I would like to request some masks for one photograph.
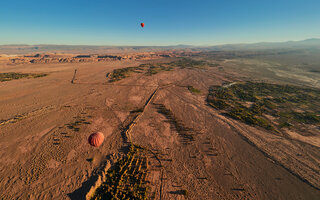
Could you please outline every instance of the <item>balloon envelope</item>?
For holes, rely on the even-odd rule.
[[[141,27],[144,27],[144,23],[141,23]]]
[[[95,147],[96,147],[100,146],[103,142],[104,141],[104,137],[103,133],[99,132],[95,133],[94,133],[89,136],[88,140],[89,144]]]

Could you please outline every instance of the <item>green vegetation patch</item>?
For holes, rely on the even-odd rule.
[[[147,173],[148,163],[147,157],[143,153],[144,149],[136,145],[131,145],[130,149],[126,157],[116,163],[114,167],[109,170],[106,175],[105,180],[100,187],[98,187],[91,198],[91,200],[114,199],[134,199],[141,200],[148,199],[147,192],[146,177]]]
[[[202,60],[196,60],[188,58],[182,58],[177,61],[174,61],[168,64],[173,67],[186,68],[198,68],[202,69],[206,68],[211,65],[207,62]]]
[[[146,73],[145,74],[150,76],[158,73],[162,71],[170,71],[174,68],[171,66],[166,65],[168,64],[154,64],[150,65],[147,65],[147,69],[148,68]]]
[[[273,130],[277,131],[284,127],[289,128],[294,128],[298,130],[304,125],[309,124],[316,125],[316,126],[320,125],[320,90],[311,88],[305,88],[289,85],[283,85],[264,83],[245,82],[243,83],[229,84],[225,86],[214,86],[210,87],[207,99],[208,104],[218,110],[224,110],[226,115],[250,125],[256,125],[269,130]]]
[[[215,64],[210,64],[204,61],[199,61],[187,58],[181,58],[179,60],[167,63],[159,63],[153,64],[149,63],[145,64],[142,64],[137,67],[129,67],[118,69],[113,70],[112,72],[107,74],[107,78],[109,78],[109,82],[113,82],[121,80],[125,78],[130,77],[131,74],[136,73],[142,73],[148,76],[151,76],[163,71],[171,71],[176,68],[184,69],[185,68],[198,68],[203,69],[209,66],[215,66]]]
[[[40,74],[26,73],[20,73],[11,72],[7,73],[0,73],[0,82],[8,81],[16,79],[27,78],[37,78],[46,76],[49,74],[43,74],[45,73]]]
[[[140,67],[128,67],[119,69],[112,70],[114,71],[106,76],[109,78],[109,82],[113,82],[118,81],[125,78],[130,76],[131,73],[138,73],[142,70],[144,70]]]
[[[198,89],[193,87],[193,86],[189,86],[187,87],[190,92],[196,94],[200,94],[201,91]]]

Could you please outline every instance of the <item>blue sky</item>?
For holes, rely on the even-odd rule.
[[[139,0],[40,0],[0,0],[0,44],[77,44],[100,45],[173,45],[180,44],[203,45],[212,45],[230,43],[246,43],[297,40],[309,38],[320,38],[320,0],[314,0]],[[140,22],[145,22],[145,28],[140,27]]]

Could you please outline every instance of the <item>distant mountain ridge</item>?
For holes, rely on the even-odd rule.
[[[241,44],[230,44],[207,46],[199,46],[179,44],[180,45],[156,46],[112,46],[84,45],[50,45],[45,44],[33,45],[18,44],[6,45],[0,45],[0,54],[16,54],[35,53],[52,52],[75,53],[97,53],[101,52],[110,53],[133,52],[154,51],[158,51],[178,49],[203,50],[216,50],[220,51],[241,50],[258,50],[271,49],[312,48],[320,49],[320,38],[312,38],[304,40],[298,41],[276,42],[264,42],[248,44],[247,43]]]
[[[205,47],[205,49],[210,50],[256,50],[277,49],[284,49],[299,48],[297,49],[304,48],[315,48],[320,49],[320,39],[316,38],[313,38],[309,39],[298,41],[277,42],[264,42],[248,44],[233,44],[217,45],[213,46]]]

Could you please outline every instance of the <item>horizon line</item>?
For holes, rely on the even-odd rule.
[[[179,46],[184,46],[203,47],[217,46],[232,45],[242,45],[251,44],[270,43],[281,43],[294,42],[298,42],[310,40],[320,40],[320,38],[306,38],[308,39],[296,40],[285,40],[278,42],[267,42],[263,41],[259,42],[253,42],[233,43],[229,43],[217,44],[205,45],[201,45],[181,44],[177,44],[157,45],[111,45],[103,44],[105,45],[83,44],[49,44],[51,43],[45,44],[0,44],[0,46],[23,46],[21,45],[28,46],[73,46],[86,46],[105,47],[160,47]]]

